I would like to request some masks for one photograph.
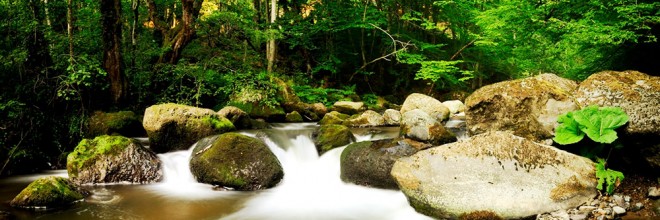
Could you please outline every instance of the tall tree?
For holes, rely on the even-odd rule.
[[[271,0],[270,2],[271,6],[270,11],[270,22],[271,28],[270,32],[269,37],[270,38],[267,45],[267,72],[272,74],[274,62],[276,55],[276,46],[274,30],[275,26],[275,22],[277,18],[277,0]]]
[[[101,0],[102,26],[102,34],[104,51],[103,58],[103,67],[108,74],[110,81],[110,90],[113,102],[118,105],[122,99],[123,100],[126,95],[127,86],[128,86],[126,78],[123,72],[121,50],[121,0]]]
[[[162,38],[162,47],[166,47],[167,51],[160,56],[159,63],[169,63],[174,64],[179,60],[182,51],[192,40],[196,34],[196,30],[194,24],[199,15],[203,0],[181,0],[182,13],[181,17],[173,15],[172,25],[169,25],[166,19],[167,10],[160,11],[154,0],[146,0],[150,19],[157,31],[159,31]]]

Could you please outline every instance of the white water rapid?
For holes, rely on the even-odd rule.
[[[276,128],[258,131],[247,131],[242,133],[251,136],[261,138],[279,159],[284,169],[284,178],[277,186],[271,189],[255,192],[233,192],[211,191],[211,186],[204,184],[197,183],[190,172],[188,166],[191,150],[168,153],[158,155],[163,162],[165,179],[159,188],[170,196],[187,197],[193,199],[202,199],[206,196],[216,197],[222,194],[229,196],[248,196],[249,198],[239,210],[227,216],[221,219],[369,219],[430,219],[429,217],[419,214],[410,205],[401,191],[377,189],[345,183],[340,178],[340,154],[345,147],[334,149],[319,157],[310,136],[315,125],[302,123],[297,124],[275,125]],[[391,138],[391,132],[384,134],[375,134],[357,135],[358,141]]]

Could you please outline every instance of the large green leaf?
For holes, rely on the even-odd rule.
[[[557,121],[561,124],[556,128],[554,141],[560,144],[564,145],[576,143],[584,138],[585,134],[580,128],[579,124],[573,119],[573,115],[572,111],[567,113],[559,116]]]
[[[606,162],[602,159],[598,159],[598,163],[595,164],[596,170],[596,175],[598,179],[597,186],[597,190],[603,190],[603,184],[607,185],[606,186],[606,193],[612,195],[614,190],[620,183],[624,178],[623,173],[618,171],[612,170],[608,168],[606,170],[605,166]]]
[[[573,119],[582,126],[579,128],[590,138],[596,142],[609,144],[618,138],[615,129],[623,125],[628,121],[628,117],[622,109],[618,107],[600,107],[593,105],[578,111],[573,112]]]

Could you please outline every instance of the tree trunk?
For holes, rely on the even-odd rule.
[[[127,82],[123,72],[121,52],[121,21],[120,17],[122,8],[121,7],[121,0],[101,0],[102,26],[102,34],[104,51],[103,66],[107,73],[110,81],[110,89],[112,100],[115,104],[119,104],[126,96]]]
[[[67,33],[69,44],[69,59],[70,65],[73,65],[74,53],[74,49],[73,51],[74,46],[73,39],[73,20],[72,11],[73,9],[72,0],[67,0]]]
[[[167,52],[163,53],[159,59],[159,63],[169,63],[174,64],[179,61],[182,50],[191,42],[197,32],[193,24],[199,15],[199,14],[203,0],[181,0],[182,6],[182,12],[181,21],[173,21],[173,24],[178,24],[175,26],[170,26],[162,14],[161,16],[157,10],[157,6],[153,0],[147,0],[147,3],[150,19],[153,23],[156,29],[161,32],[163,46],[168,46],[171,48]],[[172,16],[174,20],[180,19],[173,15]]]
[[[267,61],[268,63],[267,70],[268,74],[273,72],[273,67],[276,54],[276,47],[275,36],[273,32],[271,32],[269,41],[267,45]],[[271,0],[270,22],[271,24],[271,31],[274,31],[275,27],[275,23],[277,16],[277,1],[275,0]]]

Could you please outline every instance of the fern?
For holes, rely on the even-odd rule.
[[[612,170],[608,168],[605,168],[606,161],[599,158],[596,164],[596,177],[598,178],[597,189],[599,190],[603,190],[603,184],[606,184],[606,193],[611,195],[616,187],[617,187],[624,178],[623,173],[618,171]]]

